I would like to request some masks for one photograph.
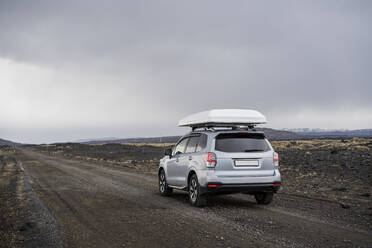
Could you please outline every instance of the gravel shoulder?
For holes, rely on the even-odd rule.
[[[44,207],[46,215],[37,218],[49,223],[49,236],[55,237],[53,247],[60,245],[66,247],[199,247],[326,247],[372,247],[371,224],[370,217],[362,215],[352,208],[341,208],[338,201],[326,200],[300,196],[283,192],[276,195],[273,205],[263,207],[256,204],[251,196],[240,194],[214,197],[207,208],[192,208],[187,201],[187,195],[183,192],[177,192],[171,197],[163,198],[158,193],[156,176],[139,172],[133,169],[118,166],[100,161],[85,161],[51,156],[27,149],[21,149],[16,156],[18,163],[22,163],[25,184],[29,184],[31,194],[25,198],[33,198]]]
[[[19,160],[20,152],[9,147],[4,153],[4,148],[0,153],[0,235],[0,247],[62,247],[62,242],[59,225],[56,220],[52,212],[45,206],[31,186],[28,171],[25,170],[21,161]]]

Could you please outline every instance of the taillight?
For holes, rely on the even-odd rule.
[[[274,152],[273,161],[275,166],[278,167],[279,165],[279,158],[278,153]]]
[[[216,166],[216,154],[214,153],[208,153],[204,155],[206,156],[205,157],[206,167],[212,168]]]

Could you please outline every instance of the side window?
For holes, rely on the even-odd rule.
[[[184,139],[178,143],[173,152],[173,155],[180,154],[178,153],[183,153],[185,152],[185,148],[188,140],[190,139],[186,138]]]
[[[196,150],[196,148],[198,144],[199,140],[199,136],[193,136],[195,137],[191,137],[190,136],[189,141],[187,145],[185,153],[194,153]]]
[[[206,149],[207,143],[208,136],[205,134],[201,134],[198,145],[197,144],[196,152],[198,152],[204,149],[205,147]]]

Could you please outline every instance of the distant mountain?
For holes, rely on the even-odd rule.
[[[294,129],[285,129],[287,130],[295,133],[301,135],[321,136],[324,137],[372,137],[372,129],[360,129],[356,130],[338,129],[332,130],[315,128],[317,129],[303,128],[298,128]]]
[[[12,147],[22,145],[19,143],[13,142],[8,140],[0,139],[0,147],[3,146],[10,146]]]
[[[118,140],[121,138],[111,137],[108,137],[104,138],[98,138],[84,139],[80,139],[73,142],[80,143],[86,143],[100,141],[100,142],[103,141],[109,141]]]
[[[280,130],[267,128],[256,128],[257,131],[261,131],[264,132],[266,137],[270,140],[294,140],[307,139],[311,139],[312,137],[308,135],[304,135],[289,131]]]
[[[358,137],[372,137],[372,129],[350,130],[337,130],[315,129],[289,129],[281,130],[266,128],[256,128],[257,131],[261,131],[265,133],[266,137],[270,140],[297,140],[320,139],[334,139]],[[162,137],[139,138],[109,139],[100,139],[87,141],[78,143],[91,144],[97,144],[120,143],[174,143],[178,141],[181,136],[166,136]]]
[[[182,136],[165,136],[163,137],[138,138],[128,138],[120,139],[104,140],[100,139],[96,140],[92,140],[84,142],[79,142],[86,144],[97,144],[120,143],[176,143]],[[266,137],[271,140],[278,140],[307,139],[311,139],[312,137],[308,135],[303,135],[288,131],[277,130],[268,128],[256,128],[257,131],[261,131],[265,133]]]
[[[165,136],[163,137],[156,137],[142,138],[144,137],[136,138],[125,138],[121,139],[103,140],[101,139],[88,141],[86,142],[81,142],[79,143],[90,144],[99,144],[118,143],[174,143],[178,141],[181,136]]]

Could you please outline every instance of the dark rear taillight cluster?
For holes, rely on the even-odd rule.
[[[214,168],[216,166],[217,158],[215,153],[213,153],[209,152],[204,155],[206,166],[206,167],[210,168]]]
[[[273,160],[275,167],[278,167],[279,165],[279,158],[278,153],[274,152],[273,159]]]

